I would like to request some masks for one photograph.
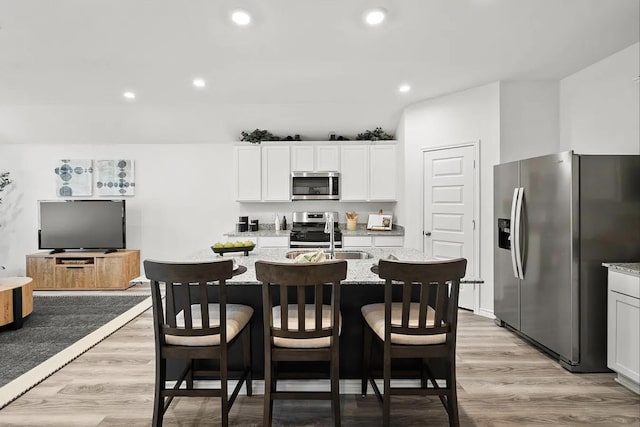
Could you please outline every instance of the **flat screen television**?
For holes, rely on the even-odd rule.
[[[86,249],[98,249],[108,251],[126,248],[126,227],[125,200],[60,200],[58,201],[39,201],[39,220],[38,243],[39,249],[50,249],[57,252],[69,249],[81,250]]]

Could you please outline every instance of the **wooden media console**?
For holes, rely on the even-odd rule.
[[[106,254],[102,252],[67,252],[51,254],[47,252],[26,255],[26,268],[27,276],[33,278],[33,290],[98,290],[125,289],[130,286],[130,281],[140,275],[140,250],[123,250]]]

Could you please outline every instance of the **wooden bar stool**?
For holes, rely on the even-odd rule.
[[[271,426],[272,421],[273,399],[331,400],[332,413],[335,427],[340,425],[339,358],[339,335],[341,326],[340,303],[340,282],[346,278],[347,262],[343,260],[304,264],[278,263],[259,261],[255,264],[257,279],[262,282],[263,299],[265,350],[265,385],[263,425]],[[331,392],[309,391],[289,392],[277,391],[277,363],[284,361],[330,361],[330,372]],[[324,285],[331,286],[331,299],[329,305],[323,301]],[[292,287],[296,289],[295,304],[289,304],[289,291]],[[312,290],[313,303],[307,304],[306,289]],[[274,306],[274,298],[279,295],[279,305]],[[279,288],[279,292],[273,292],[273,288]]]
[[[378,275],[385,280],[384,303],[366,305],[361,308],[365,323],[362,387],[362,396],[367,396],[367,378],[383,407],[383,426],[390,426],[390,400],[392,395],[438,395],[448,413],[450,426],[459,426],[456,387],[455,356],[459,287],[460,279],[465,275],[467,259],[460,258],[446,261],[420,262],[407,262],[379,260]],[[420,372],[421,388],[390,388],[391,362],[393,358],[410,358],[421,359]],[[370,360],[373,333],[383,345],[383,373],[384,389],[382,395],[370,371]],[[444,378],[435,376],[429,365],[429,360],[435,358],[444,360],[445,369]],[[392,290],[395,281],[402,289],[401,302],[394,302]],[[413,302],[412,295],[415,287],[419,287],[419,297]],[[445,387],[436,383],[438,379],[445,381]]]
[[[244,381],[248,397],[252,395],[250,322],[253,314],[253,307],[227,303],[225,280],[233,276],[233,263],[230,259],[224,261],[193,263],[175,263],[144,260],[145,276],[151,280],[156,354],[156,372],[153,421],[153,426],[161,426],[164,414],[175,396],[216,397],[221,398],[221,410],[222,426],[227,426],[229,412]],[[242,336],[244,369],[241,373],[233,373],[228,371],[228,348],[240,340]],[[167,359],[180,359],[186,362],[174,388],[166,388],[167,374]],[[194,378],[220,378],[221,388],[194,388]],[[219,360],[219,372],[195,368],[194,360]],[[219,288],[219,301],[213,304],[208,302],[208,287],[216,281]],[[227,381],[234,374],[240,379],[229,398]],[[160,283],[164,283],[166,291],[166,310],[161,297]],[[186,388],[179,388],[186,381]]]

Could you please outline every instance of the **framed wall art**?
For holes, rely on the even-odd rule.
[[[131,196],[135,194],[134,164],[133,160],[115,159],[117,160],[96,160],[96,194],[100,196]]]
[[[59,197],[73,197],[92,196],[93,161],[89,159],[61,159],[54,171],[56,178],[56,192]]]

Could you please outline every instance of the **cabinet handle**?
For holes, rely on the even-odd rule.
[[[431,232],[429,231],[423,233],[425,234],[423,235],[427,236],[431,236]]]

